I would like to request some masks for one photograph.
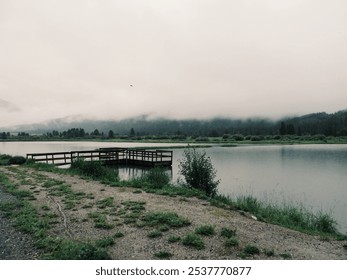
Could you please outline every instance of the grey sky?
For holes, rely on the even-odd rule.
[[[262,116],[273,117],[322,111],[331,112],[347,108],[347,81],[346,77],[347,61],[347,0],[215,0],[58,0],[0,0],[0,126],[35,122],[67,116],[85,116],[99,118],[122,118],[145,114],[181,118],[221,116],[242,117]]]

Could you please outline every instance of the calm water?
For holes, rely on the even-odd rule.
[[[347,145],[289,145],[287,146],[252,146],[228,147],[214,147],[205,149],[217,171],[217,176],[221,181],[219,187],[219,193],[231,196],[249,194],[266,201],[279,203],[286,202],[297,204],[301,203],[314,211],[320,211],[329,212],[339,222],[339,228],[343,233],[347,233]],[[94,149],[101,147],[117,147],[156,146],[160,144],[130,143],[80,142],[0,142],[0,153],[16,155],[23,155],[36,152],[51,152]],[[174,162],[171,173],[174,181],[178,180],[178,161],[182,155],[182,150],[178,149],[174,151]],[[120,172],[121,177],[125,178],[141,174],[142,170],[131,168],[122,168]]]

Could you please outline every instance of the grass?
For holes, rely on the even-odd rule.
[[[105,248],[111,246],[115,244],[114,237],[105,237],[105,238],[98,240],[95,242],[96,246],[103,248]]]
[[[170,237],[169,235],[168,242],[171,243],[176,243],[180,241],[181,239],[182,238],[176,235],[171,235]]]
[[[252,197],[246,196],[233,199],[221,196],[217,196],[212,199],[207,198],[204,194],[196,190],[192,190],[183,186],[174,186],[166,185],[160,188],[152,187],[147,183],[142,191],[151,191],[157,194],[173,196],[181,196],[186,203],[189,197],[196,197],[206,200],[218,207],[229,209],[237,209],[249,212],[258,217],[259,220],[280,225],[311,234],[317,234],[326,238],[334,237],[346,240],[346,236],[339,234],[336,229],[336,222],[327,214],[321,212],[314,214],[300,206],[280,205],[272,205],[266,204]],[[4,204],[0,203],[0,209],[7,215],[13,218],[17,226],[23,231],[31,234],[36,241],[37,246],[44,248],[46,258],[68,259],[73,258],[107,258],[107,253],[104,249],[114,242],[115,236],[95,241],[67,241],[63,239],[53,242],[48,236],[48,231],[52,224],[56,222],[56,218],[49,215],[39,215],[39,211],[49,211],[48,206],[36,210],[30,203],[32,196],[31,192],[18,189],[18,186],[9,182],[4,174],[0,174],[0,183],[5,186],[6,191],[17,197],[18,201]],[[123,209],[124,224],[128,219],[130,223],[140,222],[145,226],[152,226],[160,237],[163,231],[190,225],[189,220],[172,212],[151,212],[143,214],[145,203],[140,201],[124,201],[121,205],[117,205],[119,213]],[[59,180],[49,180],[41,178],[42,186],[49,191],[50,195],[62,196],[65,202],[65,208],[73,208],[83,198],[95,199],[93,195],[80,192],[73,192],[70,186]],[[186,246],[198,249],[204,249],[204,242],[199,235],[211,235],[215,228],[210,225],[202,225],[195,229],[195,233],[189,233],[182,237],[172,235],[168,237],[168,242],[172,243],[180,241]],[[115,225],[108,221],[107,214],[115,209],[114,198],[106,198],[96,202],[96,206],[101,210],[107,209],[108,213],[92,212],[89,217],[93,219],[95,227],[103,229],[112,229]],[[224,246],[229,247],[238,246],[238,241],[235,236],[236,230],[228,228],[222,228],[220,234],[225,237]],[[247,245],[241,254],[248,256],[258,253],[250,253]],[[23,181],[25,173],[17,177]],[[290,258],[284,254],[276,254],[284,258]],[[70,256],[66,252],[71,245]],[[95,254],[91,252],[91,247],[95,249]],[[132,184],[128,182],[123,183],[128,186]],[[17,172],[24,168],[20,167]],[[58,173],[63,171],[53,171]],[[47,168],[41,166],[38,168]]]
[[[280,256],[284,259],[292,259],[292,256],[288,253],[283,253],[278,255]]]
[[[147,237],[151,238],[155,238],[160,237],[164,234],[160,231],[158,230],[154,230],[150,232],[149,232],[147,236]]]
[[[47,213],[48,209],[46,205],[42,206],[41,210],[45,211],[46,215],[40,215],[37,209],[29,202],[25,200],[26,195],[24,196],[17,188],[17,186],[10,182],[4,174],[0,173],[0,183],[4,186],[5,190],[15,196],[17,199],[13,201],[4,203],[0,203],[0,209],[5,215],[13,220],[15,225],[19,230],[32,236],[35,246],[40,249],[43,255],[41,257],[45,259],[68,260],[99,260],[110,259],[110,257],[104,249],[97,246],[101,245],[92,243],[94,242],[70,240],[59,238],[51,238],[49,232],[50,226],[56,218],[56,215],[52,213]]]
[[[251,196],[242,196],[235,198],[226,197],[222,195],[218,195],[213,198],[209,198],[202,192],[198,190],[189,188],[185,186],[175,185],[167,185],[159,189],[150,187],[148,183],[140,178],[135,178],[125,182],[120,182],[121,185],[141,188],[147,192],[168,196],[181,196],[182,198],[196,197],[210,202],[210,204],[216,207],[229,209],[242,210],[251,213],[261,221],[279,225],[288,228],[314,235],[322,235],[327,234],[332,237],[338,239],[347,239],[347,236],[338,232],[336,222],[330,215],[321,212],[313,213],[310,211],[299,205],[291,204],[285,204],[281,205],[269,204],[262,202],[256,198]]]
[[[260,254],[260,252],[259,248],[254,245],[246,245],[244,249],[243,248],[243,253],[247,255],[253,255]]]
[[[99,209],[103,209],[107,207],[111,207],[114,206],[114,199],[113,197],[109,197],[98,201],[97,202],[96,204]]]
[[[227,248],[233,247],[237,247],[239,245],[239,241],[234,237],[231,237],[227,239],[224,243],[225,247],[229,247]]]
[[[319,212],[315,214],[300,205],[296,206],[284,203],[282,205],[270,204],[264,203],[253,197],[247,196],[241,196],[234,200],[230,200],[230,204],[237,209],[249,212],[255,215],[259,220],[289,228],[299,231],[314,235],[318,235],[327,234],[338,239],[346,239],[347,237],[339,233],[337,229],[337,223],[331,216],[323,212]]]
[[[144,181],[148,183],[150,187],[155,188],[163,188],[163,187],[168,185],[170,181],[170,178],[163,168],[157,167],[153,167],[155,168],[151,168],[142,178]]]
[[[236,230],[234,230],[227,228],[223,227],[221,230],[221,235],[222,237],[231,238],[235,236],[236,234]]]
[[[94,180],[98,180],[107,184],[114,184],[114,183],[119,181],[119,178],[117,173],[113,170],[104,165],[102,162],[96,161],[92,161],[76,160],[78,161],[74,161],[71,165],[71,167],[69,170],[70,173],[77,174]]]
[[[111,258],[107,252],[104,248],[99,248],[100,244],[95,244],[90,241],[81,242],[83,241],[78,241],[59,239],[55,239],[49,238],[45,240],[44,239],[44,243],[49,244],[50,252],[43,256],[44,259],[61,260],[110,260]]]
[[[101,213],[97,212],[92,212],[88,214],[89,217],[93,219],[94,223],[94,227],[96,228],[105,229],[110,229],[114,228],[114,225],[109,223],[108,223],[107,219],[106,214]]]
[[[154,256],[159,259],[170,259],[173,255],[173,254],[167,251],[160,251],[156,253],[155,252]]]
[[[182,242],[182,244],[185,246],[191,247],[197,249],[197,250],[201,250],[205,248],[205,245],[202,239],[197,234],[193,233],[188,233],[183,237]]]
[[[215,234],[215,227],[211,225],[203,225],[201,226],[196,228],[195,231],[196,234],[207,236],[211,236]]]
[[[190,225],[190,224],[189,220],[183,217],[182,217],[175,213],[171,212],[149,212],[144,216],[142,220],[146,223],[147,226],[160,226],[165,225],[171,228],[177,228],[186,226]]]

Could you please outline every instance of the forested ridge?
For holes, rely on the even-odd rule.
[[[310,114],[297,117],[289,117],[274,121],[275,120],[257,118],[241,119],[217,118],[202,120],[193,119],[177,120],[160,118],[156,119],[151,119],[145,116],[117,121],[109,120],[106,121],[88,120],[76,122],[64,122],[64,119],[46,123],[19,127],[20,131],[13,132],[1,132],[1,138],[5,139],[13,135],[20,137],[27,137],[31,135],[43,135],[53,138],[73,138],[96,137],[104,137],[113,138],[119,136],[144,136],[155,135],[183,137],[226,137],[230,135],[255,136],[278,135],[294,135],[303,136],[312,135],[337,136],[347,136],[347,110],[343,110],[332,114],[328,114],[323,112]]]

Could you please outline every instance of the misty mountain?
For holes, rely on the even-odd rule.
[[[0,110],[8,112],[15,112],[20,110],[16,105],[12,103],[0,98]]]
[[[96,129],[101,133],[107,135],[111,129],[115,135],[129,135],[131,130],[136,135],[161,135],[214,136],[222,136],[226,134],[261,135],[293,134],[302,135],[308,135],[321,134],[334,136],[343,135],[347,135],[347,110],[343,110],[332,114],[328,114],[323,112],[310,114],[296,117],[288,117],[277,121],[273,120],[257,118],[243,119],[218,118],[203,120],[192,119],[178,120],[161,118],[153,119],[145,115],[134,118],[119,120],[99,120],[83,119],[80,117],[70,117],[48,121],[43,123],[13,127],[12,129],[0,129],[0,131],[25,132],[32,134],[41,134],[54,131],[62,132],[72,128],[83,128],[86,133],[91,133]]]

